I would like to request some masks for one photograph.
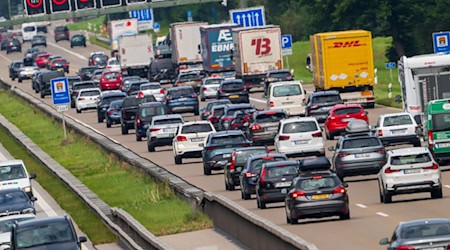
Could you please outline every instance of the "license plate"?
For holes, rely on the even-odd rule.
[[[268,131],[277,131],[278,129],[278,127],[269,127],[265,129]]]
[[[223,154],[223,158],[227,158],[231,157],[231,154]]]
[[[406,129],[402,129],[404,130],[391,130],[391,134],[394,135],[402,134],[406,133]]]
[[[175,132],[175,129],[163,129],[163,132]]]
[[[191,141],[194,142],[198,142],[203,141],[203,138],[192,138]]]
[[[219,89],[217,87],[213,87],[209,89],[211,89],[211,91],[217,91]]]
[[[282,105],[289,105],[295,103],[293,102],[282,102]]]
[[[201,143],[197,146],[201,147],[204,147],[204,143]]]
[[[308,140],[300,140],[298,141],[294,141],[295,146],[296,145],[301,145],[306,144],[310,141]]]
[[[322,194],[318,195],[313,195],[312,198],[314,200],[323,199],[327,199],[329,198],[329,194]]]
[[[287,187],[291,186],[291,182],[290,181],[288,182],[283,182],[275,183],[275,186],[276,188],[281,187]]]
[[[362,154],[355,154],[355,158],[366,158],[370,157],[370,154],[364,153]]]
[[[239,98],[239,95],[232,95],[228,98],[234,98],[232,99]]]
[[[354,119],[352,118],[346,118],[341,120],[343,121],[341,122],[349,122]]]
[[[421,250],[445,250],[445,247],[432,247],[430,248],[421,248]]]
[[[404,174],[410,174],[419,173],[420,171],[420,169],[405,169],[407,170],[403,170]]]
[[[450,147],[450,143],[441,143],[437,144],[438,146],[438,148],[446,148]]]
[[[63,71],[63,69],[62,68],[58,68],[57,71]]]

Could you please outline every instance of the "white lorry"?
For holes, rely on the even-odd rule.
[[[399,82],[401,87],[402,97],[396,97],[397,101],[403,100],[403,109],[412,115],[419,124],[423,124],[423,114],[427,113],[427,105],[429,101],[440,99],[446,99],[450,98],[450,54],[429,54],[410,57],[402,56],[398,62],[398,73]]]
[[[109,22],[108,25],[109,36],[111,48],[111,56],[115,56],[118,51],[118,41],[121,36],[134,35],[138,34],[138,24],[137,19],[123,19],[121,20],[114,20]]]
[[[281,32],[278,26],[269,25],[269,26],[249,28],[236,28],[232,30],[234,47],[233,57],[235,61],[236,78],[242,79],[248,88],[259,86],[264,86],[264,79],[268,71],[279,70],[283,68],[281,48]]]
[[[121,36],[118,41],[118,56],[120,67],[122,72],[130,76],[134,75],[139,76],[146,78],[148,73],[148,67],[150,62],[154,60],[154,53],[153,49],[152,38],[150,34],[141,34],[139,35],[135,35]]]

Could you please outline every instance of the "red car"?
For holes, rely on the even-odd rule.
[[[107,90],[118,90],[122,82],[122,76],[120,72],[114,71],[104,71],[102,74],[100,81],[100,88],[102,91]]]
[[[48,60],[51,55],[52,54],[46,53],[44,54],[39,54],[36,59],[35,62],[37,66],[41,68],[45,68],[47,66]]]
[[[340,134],[345,131],[345,127],[346,128],[349,121],[355,119],[365,120],[368,124],[368,118],[367,111],[364,111],[361,105],[357,104],[337,104],[330,110],[330,114],[327,118],[324,125],[327,139],[333,140],[335,136]]]

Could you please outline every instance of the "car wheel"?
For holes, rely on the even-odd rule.
[[[81,110],[77,108],[76,111],[77,113],[81,113],[82,111]]]
[[[260,200],[259,196],[257,196],[257,198],[258,208],[262,209],[266,209],[266,203]]]
[[[155,152],[155,147],[148,144],[148,152]]]
[[[242,189],[241,191],[242,195],[242,199],[247,200],[251,199],[251,194],[246,193],[245,190]]]
[[[87,47],[85,42],[83,45],[85,47]]]
[[[41,99],[45,98],[45,95],[42,91],[40,94],[40,98],[43,98]]]
[[[379,181],[378,180],[379,191],[379,195],[380,203],[384,203],[384,197],[382,191],[381,185]]]
[[[108,118],[106,121],[106,127],[109,128],[111,127],[111,122]]]
[[[200,100],[204,102],[206,100],[204,96],[201,96]]]
[[[421,143],[419,139],[418,141],[414,142],[413,145],[415,147],[421,147]]]
[[[375,107],[375,103],[368,103],[366,106],[367,108],[372,109]]]
[[[392,194],[391,194],[386,190],[383,188],[383,200],[385,204],[390,203],[392,203]]]
[[[23,80],[20,78],[18,78],[18,82],[21,83],[22,83]]]
[[[142,137],[140,136],[136,133],[136,141],[142,141]]]
[[[225,190],[228,190],[226,191],[230,190],[229,187],[229,186],[226,180],[224,182],[225,186]]]
[[[75,108],[75,105],[73,101],[70,103],[70,107],[72,108]]]
[[[121,127],[121,131],[122,135],[124,135],[128,134],[128,131],[127,126],[126,128],[123,124]]]
[[[349,220],[350,218],[350,212],[348,209],[348,212],[343,214],[339,215],[340,220]]]
[[[37,88],[34,89],[36,94],[39,93],[39,89]]]
[[[199,111],[198,108],[194,110],[194,115],[197,115],[195,116],[199,115]]]
[[[180,156],[175,156],[174,159],[176,165],[181,165],[182,163],[182,157]]]
[[[228,188],[230,188],[228,190],[230,191],[234,191],[235,189],[235,188],[234,184],[228,184]]]
[[[204,167],[204,175],[211,175],[211,170],[209,169],[205,166]]]
[[[73,48],[73,45],[71,43],[70,47]]]
[[[440,188],[433,189],[431,192],[431,198],[436,199],[438,199],[443,198],[442,187],[438,187]]]
[[[104,119],[104,118],[99,115],[98,118],[98,123],[102,123]]]
[[[292,215],[291,215],[290,219],[287,215],[286,217],[287,223],[293,225],[295,225],[299,223],[298,219],[297,218],[293,218]]]
[[[341,181],[342,183],[344,181],[344,177],[342,173],[340,171],[336,170],[336,174],[337,176]]]

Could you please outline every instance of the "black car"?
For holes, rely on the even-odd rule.
[[[348,185],[340,180],[334,172],[330,171],[330,163],[326,157],[319,157],[317,158],[311,158],[300,161],[299,166],[299,176],[295,178],[289,191],[285,198],[286,222],[292,224],[297,224],[299,219],[308,218],[319,218],[331,216],[339,216],[341,220],[345,220],[350,219],[349,201],[346,188]]]
[[[71,101],[71,108],[75,108],[75,100],[77,97],[79,93],[79,90],[84,89],[92,88],[96,88],[96,86],[94,82],[90,81],[81,81],[83,82],[78,82],[74,83],[70,91]]]
[[[37,32],[41,32],[46,33],[48,32],[48,29],[46,25],[38,25],[37,28]]]
[[[109,107],[106,112],[106,127],[109,128],[114,124],[120,124],[121,119],[121,111],[123,103],[123,98],[122,100],[118,100],[114,101],[111,102]]]
[[[12,52],[22,52],[22,45],[19,40],[15,39],[13,39],[7,44],[6,49],[6,53],[8,54]]]
[[[38,71],[34,73],[31,80],[32,89],[36,92],[34,93],[39,93],[39,84],[40,86],[39,79],[39,75],[43,73],[45,71]]]
[[[239,177],[245,165],[248,158],[257,155],[266,154],[270,152],[269,148],[262,146],[257,147],[251,147],[237,148],[232,152],[231,156],[231,160],[230,164],[225,166],[224,169],[225,189],[231,191],[235,190],[235,186],[239,186]]]
[[[18,78],[18,74],[21,67],[23,67],[23,61],[21,60],[14,60],[16,61],[12,61],[9,66],[9,76],[13,82],[16,78]]]
[[[91,80],[91,78],[95,70],[99,69],[98,68],[97,66],[89,66],[85,67],[81,67],[77,73],[77,74],[83,81],[87,81]]]
[[[105,54],[102,52],[93,52],[88,60],[88,65],[91,66],[96,66],[99,68],[106,68],[108,61],[109,57]]]
[[[331,108],[337,104],[342,104],[344,103],[340,96],[339,91],[321,91],[317,92],[314,92],[309,95],[306,103],[305,116],[311,116],[316,118],[319,123],[323,123],[328,116]]]
[[[241,190],[241,199],[247,200],[251,198],[251,195],[256,193],[255,189],[261,170],[262,165],[265,163],[275,161],[287,161],[288,157],[283,154],[273,154],[267,153],[269,154],[265,154],[255,155],[251,157],[247,158],[246,162],[242,171],[239,177],[239,182]]]
[[[34,37],[33,35],[32,41],[32,45],[31,45],[32,47],[39,46],[43,46],[47,47],[46,36],[42,35],[35,35]]]
[[[81,243],[87,241],[86,237],[77,237],[76,231],[71,219],[67,216],[58,216],[54,217],[41,218],[23,221],[15,223],[12,228],[11,235],[11,243],[10,250],[23,249],[32,250],[53,249],[82,250]]]
[[[126,93],[125,93],[118,91],[113,91],[109,92],[104,92],[100,94],[99,100],[97,104],[97,113],[98,123],[102,123],[106,116],[106,113],[111,103],[112,102],[118,100],[122,100],[126,97],[127,97]]]
[[[275,70],[267,72],[264,83],[264,95],[267,95],[267,91],[270,84],[270,83],[282,81],[290,81],[294,80],[294,76],[292,75],[290,70],[284,69],[280,70]]]
[[[33,202],[37,200],[35,197],[29,197],[26,192],[19,188],[12,188],[0,190],[0,213],[2,216],[16,214],[36,213]]]
[[[135,136],[136,134],[136,141],[142,141],[142,138],[146,138],[147,134],[147,130],[151,123],[153,117],[156,116],[163,115],[167,114],[167,110],[165,105],[163,103],[159,102],[147,102],[140,105],[136,113],[136,115],[134,125],[136,131]]]
[[[5,39],[0,42],[0,50],[2,51],[6,51],[7,47],[7,46],[11,40],[12,39],[7,38],[9,39]]]
[[[138,98],[135,96],[129,96],[125,98],[124,99],[121,111],[121,131],[122,135],[128,134],[128,130],[130,129],[134,129],[135,120],[138,109],[140,104],[148,102],[156,102],[156,99],[152,96],[147,96],[143,98]]]
[[[200,118],[203,120],[207,120],[210,115],[211,115],[213,107],[216,105],[220,105],[231,104],[231,103],[228,99],[225,99],[221,100],[214,100],[207,102],[205,106],[204,107],[199,109],[200,114]]]
[[[226,80],[221,83],[219,87],[219,90],[217,95],[217,99],[228,99],[233,103],[249,103],[249,94],[247,88],[242,80],[234,79],[236,80]]]
[[[218,122],[218,130],[228,130],[236,112],[252,112],[256,111],[256,108],[251,104],[247,103],[245,104],[229,104],[225,106],[224,114],[220,118]]]
[[[294,178],[298,175],[299,162],[291,160],[289,161],[279,161],[264,163],[261,168],[261,172],[255,188],[255,191],[257,199],[257,207],[261,209],[265,209],[268,203],[284,202],[286,196]]]
[[[69,88],[70,91],[73,87],[74,83],[79,82],[80,82],[83,80],[77,75],[73,76],[67,76]]]
[[[159,82],[162,84],[173,83],[174,81],[177,77],[175,67],[170,57],[166,58],[158,58],[150,62],[148,73],[148,80],[151,81]]]
[[[54,31],[54,35],[55,41],[56,42],[63,40],[67,40],[68,41],[70,40],[69,29],[65,26],[57,26]]]
[[[143,79],[138,76],[126,76],[122,78],[122,82],[119,88],[121,91],[125,92],[129,89],[130,85],[134,82],[138,82],[142,80],[140,79]]]
[[[250,117],[250,123],[247,129],[246,135],[249,139],[253,141],[254,144],[263,144],[263,145],[268,143],[273,144],[275,138],[278,133],[280,120],[285,119],[288,117],[287,113],[283,110],[266,110],[264,111],[258,111],[253,113]]]
[[[60,71],[48,71],[39,75],[39,88],[40,96],[41,98],[45,98],[46,95],[51,95],[50,82],[52,79],[57,78],[63,77],[65,76],[64,72]]]

